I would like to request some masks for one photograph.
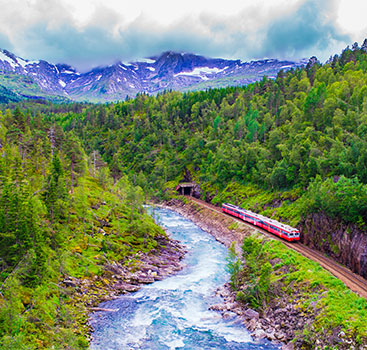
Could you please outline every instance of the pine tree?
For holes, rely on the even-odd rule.
[[[59,157],[57,153],[55,153],[52,160],[51,165],[51,172],[48,178],[43,196],[46,205],[48,210],[48,215],[52,222],[59,220],[63,218],[64,214],[65,201],[67,197],[67,193],[65,184],[64,173],[62,165]]]

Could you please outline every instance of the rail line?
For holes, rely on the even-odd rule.
[[[350,289],[366,299],[367,299],[367,280],[356,274],[346,267],[341,265],[330,258],[325,256],[321,253],[310,248],[301,243],[297,242],[290,243],[258,227],[245,222],[239,219],[224,213],[217,207],[194,197],[186,196],[186,197],[202,206],[240,222],[250,227],[255,228],[260,232],[272,238],[280,241],[289,248],[294,250],[306,257],[320,264],[321,266],[343,282]]]

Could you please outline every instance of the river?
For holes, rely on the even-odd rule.
[[[165,227],[173,239],[178,240],[184,244],[188,251],[183,261],[185,267],[176,275],[143,287],[137,292],[100,304],[102,308],[113,309],[117,312],[97,312],[92,315],[91,323],[94,329],[93,338],[91,345],[91,350],[135,350],[139,349],[154,350],[171,350],[175,349],[194,350],[214,349],[219,350],[260,349],[279,349],[279,347],[266,342],[256,342],[250,337],[249,333],[235,317],[225,321],[218,312],[209,310],[209,306],[220,302],[219,298],[215,296],[215,289],[228,281],[229,277],[226,268],[227,249],[210,235],[202,230],[191,221],[168,209],[156,208],[154,212],[157,220],[161,226]]]

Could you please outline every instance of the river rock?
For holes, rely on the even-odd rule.
[[[231,294],[231,292],[229,284],[224,284],[226,285],[221,286],[217,289],[216,294],[221,297],[226,298],[230,296]]]
[[[277,339],[282,342],[284,342],[287,338],[285,334],[281,331],[277,332],[275,334],[276,339]]]
[[[130,292],[135,292],[139,290],[140,288],[139,286],[135,284],[131,284],[126,282],[117,282],[117,283],[113,285],[113,289],[116,290],[118,290],[123,293]]]
[[[230,319],[238,316],[237,315],[237,314],[233,312],[229,311],[227,311],[223,313],[222,316],[225,319]]]
[[[120,309],[112,309],[106,308],[94,307],[90,307],[89,309],[90,311],[101,312],[116,312]]]
[[[226,308],[228,311],[236,309],[238,307],[238,303],[236,302],[226,302]]]
[[[250,321],[245,323],[246,328],[247,328],[252,332],[256,330],[254,329],[257,329],[259,324],[258,323],[256,319],[251,319]]]
[[[211,305],[209,308],[209,310],[219,311],[221,312],[227,309],[227,306],[224,304],[213,304],[215,305]]]
[[[254,310],[250,309],[248,309],[243,312],[243,316],[244,316],[246,320],[254,319],[258,320],[259,318],[259,313]]]
[[[154,277],[150,276],[140,276],[138,280],[138,283],[145,284],[150,284],[154,282],[155,281]]]
[[[256,339],[262,339],[267,337],[267,336],[266,332],[262,329],[256,329],[251,335]]]
[[[271,328],[267,330],[266,334],[266,338],[272,341],[276,341],[277,339],[275,332],[276,331],[272,328]]]

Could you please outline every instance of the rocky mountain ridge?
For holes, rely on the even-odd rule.
[[[138,93],[154,94],[166,90],[174,90],[183,91],[239,85],[245,85],[261,79],[265,75],[273,79],[279,70],[286,70],[306,64],[307,60],[294,61],[269,59],[247,62],[205,57],[187,53],[165,52],[160,55],[129,63],[119,62],[108,66],[95,68],[82,74],[68,64],[52,64],[43,60],[31,61],[18,57],[6,50],[0,50],[0,84],[18,93],[27,95],[27,84],[36,84],[42,93],[61,96],[72,100],[100,102],[121,100],[128,96],[133,97]],[[29,81],[23,82],[21,88],[14,81],[19,76],[26,76]]]

